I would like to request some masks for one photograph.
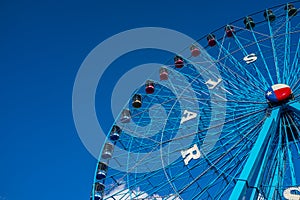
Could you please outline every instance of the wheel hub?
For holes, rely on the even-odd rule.
[[[268,88],[265,94],[266,98],[269,102],[273,104],[286,102],[287,100],[291,99],[292,95],[291,87],[285,84],[275,84]]]

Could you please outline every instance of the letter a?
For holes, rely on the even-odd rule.
[[[188,121],[197,117],[197,113],[186,110],[185,109],[180,123],[181,124],[182,124],[187,121]]]

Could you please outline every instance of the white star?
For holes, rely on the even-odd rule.
[[[270,91],[269,91],[267,92],[267,96],[269,96],[273,93]]]

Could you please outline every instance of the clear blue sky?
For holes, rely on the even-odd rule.
[[[196,39],[229,22],[246,15],[275,5],[288,2],[280,0],[247,2],[238,0],[194,1],[136,1],[67,1],[16,1],[1,0],[0,5],[0,101],[1,105],[0,140],[0,200],[36,200],[40,199],[47,200],[72,198],[78,200],[88,199],[93,177],[96,161],[88,152],[82,144],[76,132],[72,116],[72,90],[75,77],[80,65],[89,52],[102,41],[115,34],[133,28],[151,26],[169,28],[182,32]],[[109,118],[104,126],[107,130],[112,122]]]

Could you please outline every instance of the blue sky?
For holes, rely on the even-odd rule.
[[[89,198],[89,194],[96,164],[96,160],[91,156],[82,144],[77,134],[72,117],[72,90],[76,74],[82,62],[91,50],[101,42],[113,35],[132,28],[152,26],[174,29],[196,39],[229,22],[253,12],[286,2],[274,0],[270,6],[270,1],[251,2],[247,3],[238,0],[220,1],[180,1],[125,1],[65,1],[4,1],[0,1],[0,101],[1,105],[0,146],[0,200],[15,200],[20,199],[29,200],[42,199],[47,200],[71,198],[81,200]],[[113,122],[110,118],[103,123],[103,128],[107,131]],[[107,76],[113,76],[112,70]]]

